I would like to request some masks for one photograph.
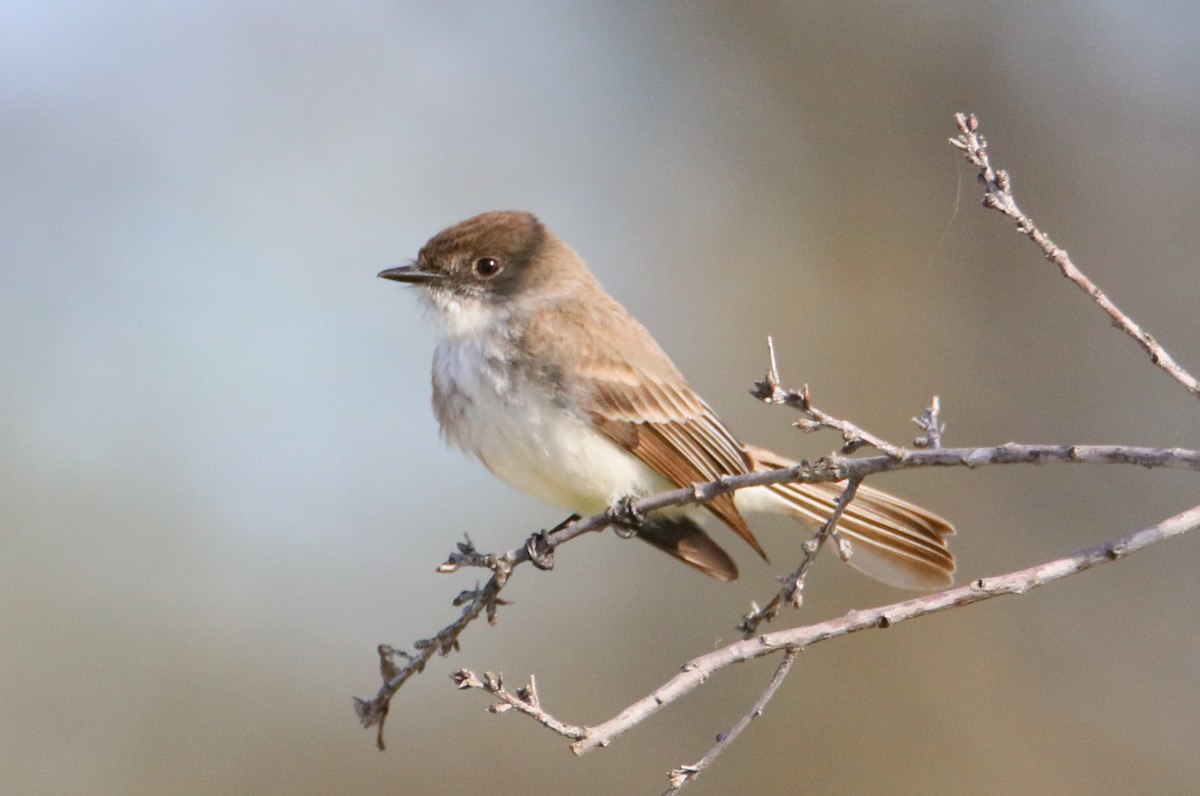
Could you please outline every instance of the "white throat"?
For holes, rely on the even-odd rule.
[[[434,316],[442,336],[447,341],[464,342],[493,335],[503,328],[511,313],[507,308],[477,298],[457,296],[438,290],[426,290],[421,292],[430,314]]]

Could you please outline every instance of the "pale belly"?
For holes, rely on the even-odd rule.
[[[546,502],[585,516],[600,512],[617,499],[632,494],[644,495],[672,488],[673,484],[595,429],[587,419],[556,402],[549,389],[514,376],[501,366],[498,349],[485,340],[440,344],[435,356],[433,380],[443,434],[450,443],[477,456],[491,472],[515,487]]]

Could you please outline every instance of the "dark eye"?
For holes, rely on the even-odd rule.
[[[501,269],[501,265],[495,258],[479,258],[474,263],[474,270],[477,275],[487,278],[496,275]]]

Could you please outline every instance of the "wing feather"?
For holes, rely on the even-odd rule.
[[[693,390],[646,330],[605,294],[602,299],[586,308],[559,305],[555,311],[558,317],[554,337],[529,333],[524,343],[543,360],[563,357],[565,351],[584,352],[568,365],[572,377],[562,385],[570,392],[570,403],[579,407],[600,431],[671,482],[681,487],[714,480],[723,476],[750,472],[751,464],[742,447],[705,402]],[[705,506],[765,558],[764,552],[737,509],[732,495],[723,495]],[[585,337],[586,330],[598,327],[581,316],[592,312],[611,315],[600,327],[618,332],[609,338]]]

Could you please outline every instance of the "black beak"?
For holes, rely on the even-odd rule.
[[[425,284],[439,281],[444,278],[444,274],[437,272],[420,270],[416,264],[383,269],[377,276],[389,280],[413,284]]]

